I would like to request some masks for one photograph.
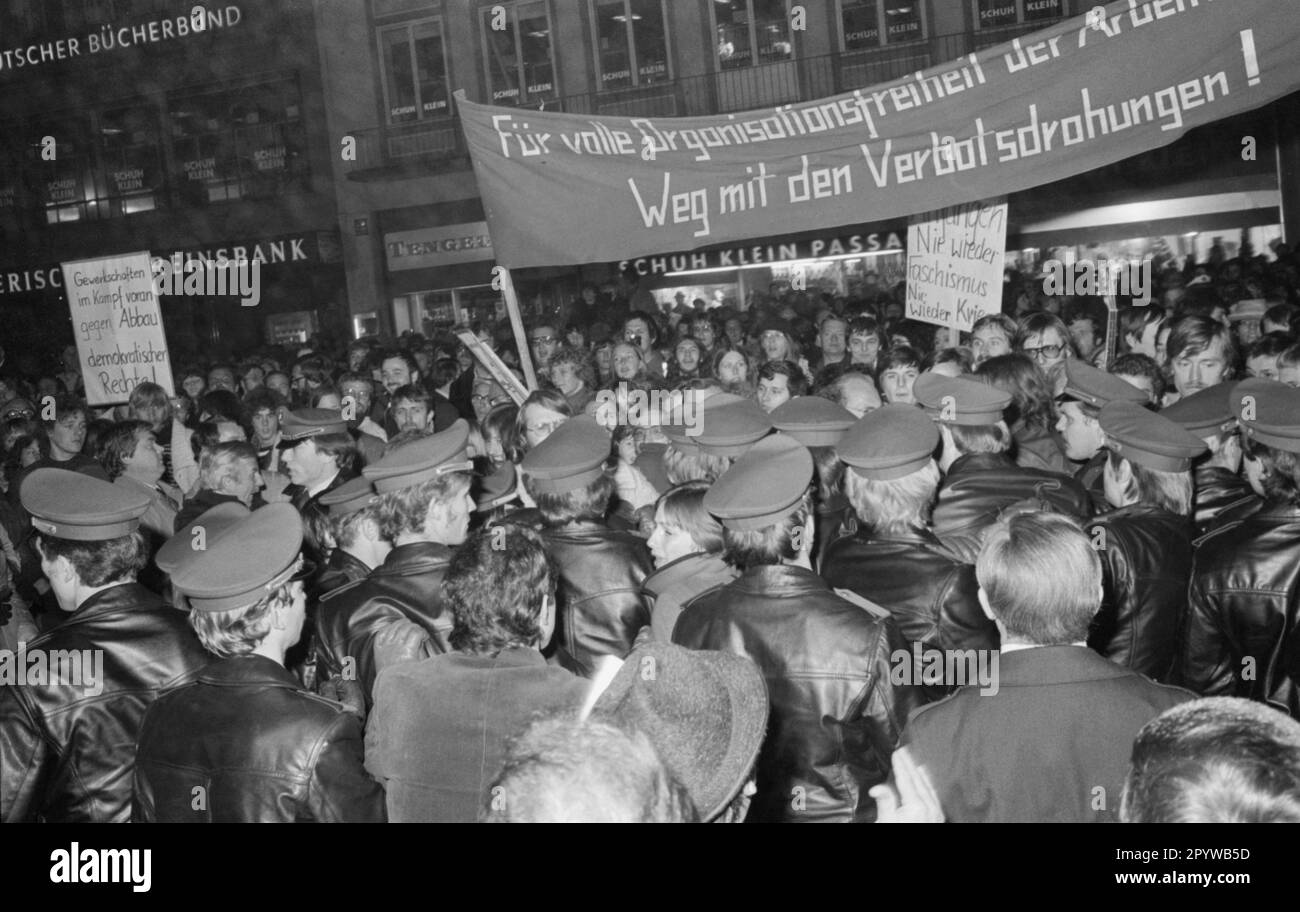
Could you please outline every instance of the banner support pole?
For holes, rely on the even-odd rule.
[[[526,384],[531,393],[539,388],[516,294],[510,272],[507,268],[498,267],[502,290],[515,339]]]

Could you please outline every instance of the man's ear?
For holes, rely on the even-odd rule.
[[[987,618],[996,622],[996,618],[990,607],[987,595],[982,586],[977,589],[977,597],[982,610]]]
[[[362,521],[360,528],[361,535],[366,539],[373,542],[377,542],[381,541],[383,537],[378,522],[372,518],[368,518]]]

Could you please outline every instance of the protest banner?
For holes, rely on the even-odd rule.
[[[947,326],[955,330],[970,331],[974,323],[986,314],[1001,312],[1008,204],[1002,202],[993,205],[973,204],[952,207],[920,217],[908,225],[906,316],[911,319]]]
[[[87,402],[93,407],[125,403],[136,386],[147,381],[161,385],[170,397],[174,392],[170,360],[148,251],[110,257],[72,261],[61,264],[72,320]]]
[[[623,260],[668,251],[688,251],[771,234],[774,223],[791,234],[894,218],[1002,196],[1088,172],[1175,141],[1189,130],[1265,105],[1300,89],[1300,19],[1294,2],[1259,0],[1116,0],[1095,11],[893,81],[822,99],[747,112],[680,118],[597,116],[474,104],[458,94],[458,105],[499,266],[513,268]]]

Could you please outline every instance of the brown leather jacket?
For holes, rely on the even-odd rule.
[[[336,588],[322,596],[316,615],[318,679],[324,680],[351,672],[362,686],[367,708],[372,704],[374,680],[379,670],[375,659],[374,638],[389,625],[406,619],[423,628],[428,636],[427,655],[450,652],[448,640],[453,620],[443,606],[442,584],[452,553],[446,545],[430,542],[414,542],[395,547],[383,563],[362,580]]]
[[[642,592],[642,584],[653,571],[652,561],[644,540],[634,533],[615,531],[595,522],[577,522],[541,531],[544,546],[560,570],[557,591],[557,627],[548,652],[563,666],[579,676],[591,677],[596,657],[611,654],[621,659],[628,655],[638,632],[650,623],[650,607]]]
[[[1192,565],[1192,520],[1151,504],[1134,504],[1093,519],[1086,529],[1102,560],[1105,590],[1102,605],[1092,624],[1087,645],[1113,661],[1162,683],[1169,683],[1177,650],[1178,634],[1186,604],[1187,585]]]
[[[269,658],[253,655],[214,661],[200,673],[197,680],[160,697],[145,716],[140,733],[135,772],[134,820],[142,822],[384,822],[385,816],[384,792],[364,770],[361,720],[339,704],[303,690],[290,672]]]
[[[1236,696],[1267,702],[1300,719],[1300,507],[1272,504],[1244,521],[1223,526],[1197,542],[1193,560],[1187,621],[1178,669],[1179,683],[1201,694]]]
[[[891,684],[891,664],[900,652],[904,661],[911,662],[905,642],[887,612],[875,605],[869,610],[836,594],[820,577],[804,568],[782,565],[747,568],[735,581],[707,592],[687,604],[674,630],[673,641],[688,648],[726,651],[755,660],[767,682],[771,708],[768,732],[757,761],[757,789],[746,821],[761,822],[874,821],[876,807],[867,790],[889,777],[891,756],[909,712],[923,701],[919,688]]]
[[[136,741],[143,715],[163,690],[191,679],[210,659],[190,628],[185,614],[164,603],[159,596],[138,583],[124,583],[94,594],[52,630],[27,644],[28,672],[32,670],[31,656],[69,656],[74,663],[72,679],[0,686],[0,821],[125,822],[130,817]],[[75,673],[85,671],[84,658],[90,658],[93,681]]]

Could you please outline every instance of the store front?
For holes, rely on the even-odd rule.
[[[758,299],[790,290],[827,293],[842,298],[857,298],[869,294],[871,288],[886,289],[905,279],[905,245],[907,233],[905,221],[854,226],[840,231],[761,239],[739,246],[734,245],[689,252],[642,257],[619,262],[618,269],[641,277],[641,286],[652,294],[662,310],[670,309],[680,299],[689,305],[701,301],[707,307],[730,306],[747,311]]]

